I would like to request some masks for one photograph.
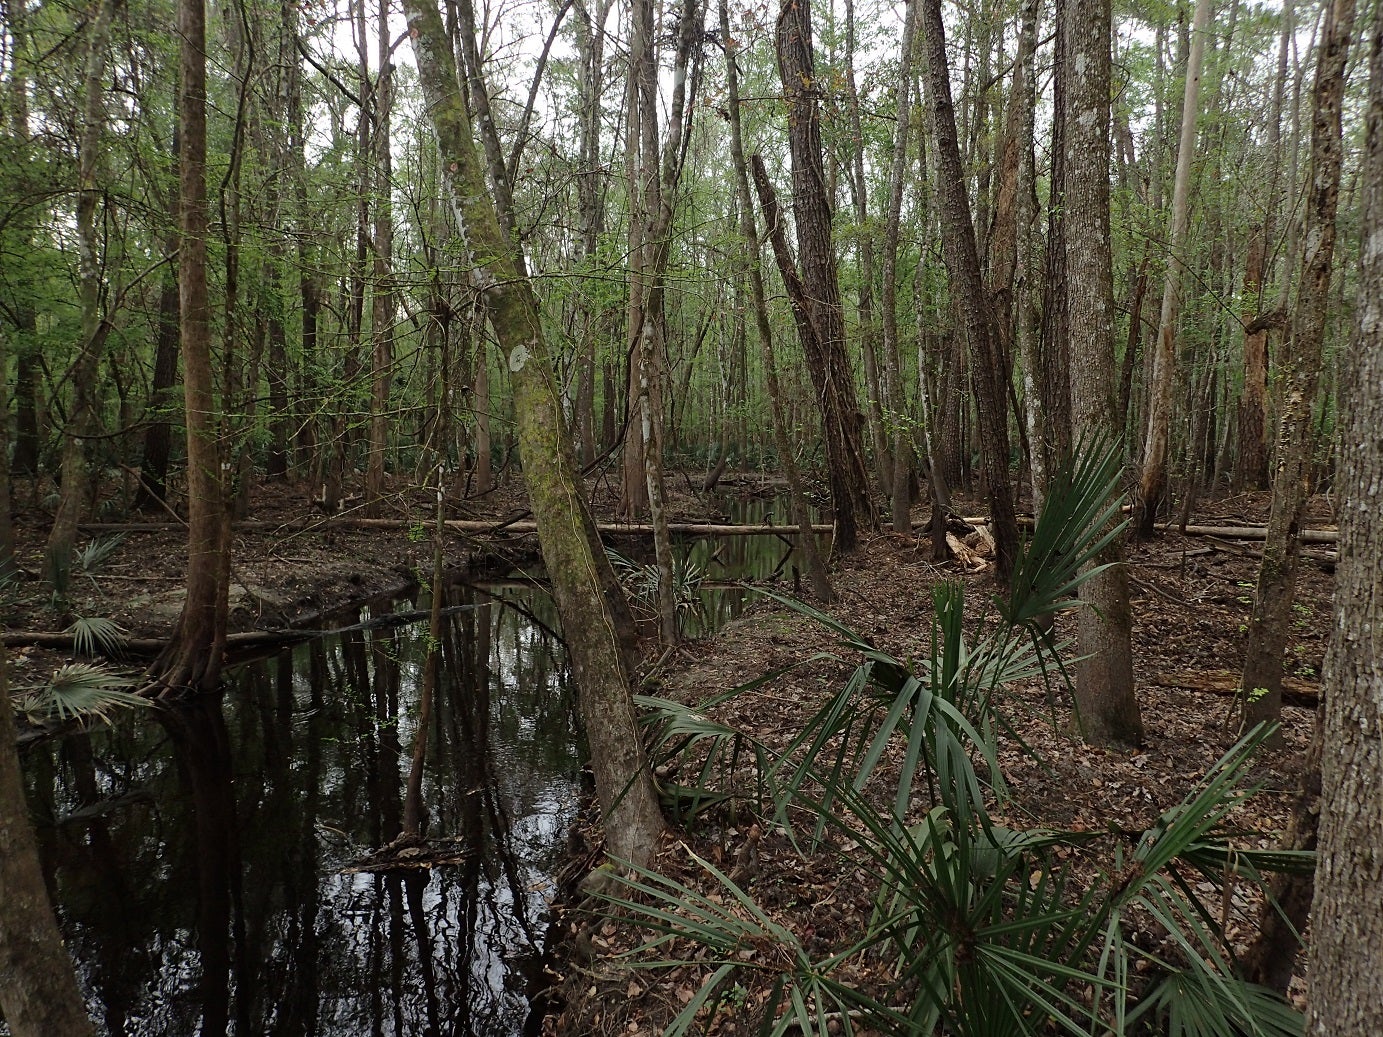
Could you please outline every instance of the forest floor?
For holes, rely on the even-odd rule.
[[[1013,795],[1005,815],[1048,827],[1074,829],[1140,828],[1181,799],[1236,740],[1232,700],[1258,565],[1256,543],[1165,532],[1131,550],[1135,664],[1146,740],[1136,753],[1091,749],[1069,734],[1071,717],[1065,697],[1034,686],[1009,688],[1004,705],[1027,749],[1005,738],[999,760]],[[428,562],[427,495],[399,496],[386,514],[399,520],[396,530],[331,528],[312,513],[307,491],[279,485],[256,495],[248,519],[233,535],[232,631],[319,625],[335,610],[408,585]],[[783,672],[717,708],[715,718],[741,727],[770,745],[784,745],[821,701],[849,677],[859,661],[832,649],[833,636],[806,617],[763,598],[709,640],[685,644],[648,674],[651,692],[693,704],[767,673]],[[32,684],[67,658],[61,648],[35,646],[27,634],[61,631],[74,616],[110,618],[151,645],[169,634],[179,612],[186,554],[182,529],[128,530],[110,556],[74,574],[67,602],[55,603],[37,578],[47,522],[20,490],[18,525],[22,579],[0,591],[12,687]],[[870,891],[830,852],[803,856],[771,825],[714,813],[693,826],[670,830],[654,867],[691,886],[711,892],[691,855],[731,866],[755,851],[744,883],[772,917],[794,932],[814,954],[848,945],[871,910]],[[558,978],[546,1034],[654,1034],[682,1009],[710,968],[697,962],[662,972],[638,969],[641,932],[587,904],[563,907],[554,965]],[[993,576],[931,561],[925,537],[878,534],[840,562],[832,576],[839,600],[824,611],[899,660],[929,654],[932,585],[941,580],[965,581],[968,632],[985,623]],[[1328,565],[1308,558],[1301,569],[1288,656],[1290,704],[1284,710],[1285,745],[1259,755],[1254,774],[1264,788],[1234,820],[1271,838],[1286,823],[1307,744],[1330,623],[1333,580]],[[771,979],[747,968],[735,993],[736,1008],[699,1021],[695,1033],[747,1032],[745,1013],[767,1000]],[[453,535],[448,559],[459,574],[469,567],[494,572],[496,552],[532,556],[533,538],[495,542]],[[1209,525],[1246,525],[1265,521],[1268,496],[1255,494],[1204,502],[1191,521]],[[512,484],[450,517],[508,519],[524,515],[522,493]],[[678,518],[721,517],[684,483],[670,502]],[[613,515],[615,490],[605,481],[591,486],[597,518]],[[1238,911],[1229,926],[1241,941],[1252,937],[1251,912]],[[1308,526],[1331,525],[1328,501],[1317,499]],[[881,969],[856,981],[884,990],[891,978]],[[662,949],[667,957],[695,954],[685,946]],[[118,532],[88,527],[93,540]]]

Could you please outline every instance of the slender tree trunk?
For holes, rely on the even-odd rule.
[[[915,3],[907,7],[900,53],[900,68],[896,105],[897,127],[890,170],[889,205],[885,223],[882,259],[881,305],[882,309],[883,367],[886,399],[895,424],[892,445],[893,470],[884,485],[891,497],[890,521],[895,533],[911,533],[912,447],[907,427],[897,315],[897,273],[902,204],[908,168],[907,155],[913,109],[912,86],[917,17]]]
[[[1283,655],[1291,621],[1300,546],[1300,533],[1308,492],[1312,451],[1314,446],[1313,409],[1319,382],[1330,290],[1342,164],[1342,106],[1345,75],[1354,20],[1354,0],[1329,0],[1326,6],[1313,95],[1310,185],[1304,232],[1305,249],[1288,354],[1280,360],[1283,388],[1275,457],[1272,504],[1248,632],[1243,677],[1243,718],[1246,726],[1280,718]]]
[[[368,458],[366,473],[365,510],[367,515],[378,515],[382,510],[385,479],[385,465],[389,433],[389,406],[393,364],[395,295],[391,281],[393,248],[391,127],[390,123],[394,91],[390,49],[392,44],[388,24],[389,0],[381,0],[377,29],[379,56],[376,83],[373,98],[375,124],[372,136],[379,184],[374,213],[373,241],[374,267],[372,305],[372,387]]]
[[[1192,166],[1195,157],[1199,91],[1205,44],[1213,8],[1213,0],[1196,0],[1185,82],[1181,126],[1168,239],[1168,254],[1156,349],[1153,358],[1138,508],[1138,529],[1141,536],[1151,537],[1158,510],[1166,497],[1173,389],[1176,382],[1176,335],[1186,240],[1189,223],[1189,202]]]
[[[1078,442],[1086,447],[1122,443],[1121,430],[1116,423],[1112,333],[1114,322],[1110,220],[1110,99],[1112,23],[1110,0],[1066,0],[1068,62],[1057,72],[1066,79],[1067,117],[1064,138],[1066,177],[1065,203],[1067,304],[1070,333],[1072,430]],[[1080,587],[1079,650],[1074,693],[1082,732],[1088,743],[1136,747],[1142,739],[1141,715],[1134,691],[1131,640],[1132,617],[1122,543],[1116,539],[1091,564],[1105,568]]]
[[[871,530],[876,524],[861,436],[863,422],[855,388],[854,377],[845,348],[845,335],[832,230],[831,206],[823,162],[820,120],[821,87],[815,73],[809,0],[784,0],[775,29],[778,64],[787,104],[789,137],[793,174],[793,205],[808,320],[814,328],[810,347],[803,341],[808,365],[821,409],[835,523],[834,551],[849,552],[857,548],[859,529]]]
[[[1369,34],[1370,66],[1367,140],[1362,181],[1363,205],[1362,256],[1353,341],[1345,362],[1340,461],[1340,559],[1336,574],[1335,627],[1324,669],[1325,716],[1319,849],[1310,952],[1307,1034],[1337,1037],[1369,1037],[1383,1031],[1383,866],[1383,743],[1378,736],[1383,727],[1383,510],[1379,506],[1379,489],[1383,484],[1383,278],[1383,8],[1376,5]],[[1330,19],[1349,22],[1341,11]],[[1336,34],[1327,30],[1327,46]]]
[[[175,406],[178,366],[179,340],[179,289],[177,275],[177,237],[171,233],[165,248],[170,261],[161,286],[157,331],[155,341],[155,362],[148,406],[154,413],[145,434],[144,450],[140,468],[140,482],[135,501],[135,508],[142,511],[160,510],[167,501],[167,474],[171,455],[173,422],[167,411]]]
[[[24,790],[7,677],[6,650],[0,645],[0,888],[5,892],[0,898],[0,1011],[14,1037],[81,1037],[94,1033],[50,904]]]
[[[641,864],[652,858],[664,826],[632,709],[630,661],[619,631],[619,621],[602,591],[615,582],[606,555],[594,549],[598,542],[578,481],[573,449],[531,285],[520,274],[509,243],[504,239],[473,139],[468,112],[460,94],[455,63],[438,11],[431,0],[404,0],[424,95],[441,151],[450,198],[465,234],[473,282],[479,289],[510,371],[525,477],[580,694],[581,707],[609,848],[615,856]]]
[[[0,463],[0,581],[13,574],[16,566],[14,554],[15,547],[12,508],[12,490],[9,463]],[[8,372],[8,338],[4,329],[0,326],[0,462],[10,457],[10,426]]]
[[[1000,581],[1007,584],[1018,555],[1017,523],[1009,477],[1010,454],[1007,421],[1007,400],[1004,387],[1008,377],[994,337],[992,316],[983,289],[979,259],[956,134],[940,0],[917,0],[921,5],[922,30],[925,43],[928,98],[937,150],[938,183],[944,255],[953,294],[968,336],[979,414],[982,455],[996,549],[996,570]]]
[[[180,153],[180,235],[179,262],[180,319],[186,417],[188,502],[188,570],[185,602],[174,637],[150,671],[151,678],[168,687],[193,687],[209,691],[218,684],[224,651],[228,610],[229,518],[223,499],[222,472],[223,460],[212,375],[210,302],[208,297],[206,244],[209,228],[206,182],[206,26],[203,0],[179,0],[178,35],[180,42],[180,82],[178,102]]]
[[[104,80],[115,5],[114,0],[98,0],[94,15],[88,24],[81,139],[78,151],[78,172],[76,218],[78,245],[78,292],[81,316],[77,358],[70,369],[73,397],[63,438],[62,477],[58,504],[45,549],[44,576],[58,594],[66,594],[78,524],[88,491],[85,439],[97,429],[96,382],[109,328],[102,315],[102,267],[96,219],[103,192],[97,181],[105,119]]]
[[[742,239],[766,385],[770,400],[772,428],[775,446],[788,485],[794,522],[799,530],[797,545],[803,556],[809,584],[818,599],[826,603],[834,600],[834,593],[819,551],[800,473],[787,432],[781,388],[779,382],[762,274],[757,230],[744,151],[740,111],[739,73],[736,61],[737,47],[727,47],[727,96],[729,115],[731,156],[735,171],[740,233]],[[732,40],[727,0],[719,0],[719,15],[722,39]]]

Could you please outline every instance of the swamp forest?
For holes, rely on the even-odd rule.
[[[244,1035],[1102,1035],[1378,1037],[1383,1012],[1383,0],[0,0],[0,1034],[25,1037]]]

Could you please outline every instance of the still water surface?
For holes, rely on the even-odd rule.
[[[581,754],[575,703],[549,597],[541,588],[510,583],[453,589],[447,604],[473,606],[444,619],[443,662],[424,788],[432,836],[457,839],[461,863],[406,875],[345,870],[398,833],[427,640],[427,624],[336,633],[236,669],[223,693],[171,709],[124,717],[115,726],[32,748],[24,761],[51,889],[90,1006],[103,1032],[112,1035],[464,1035],[518,1037],[538,1024],[529,996],[541,975],[547,916],[569,824],[578,808]],[[782,562],[787,546],[775,536],[693,543],[685,548],[711,581],[766,577]],[[724,588],[701,592],[702,610],[688,622],[690,635],[713,630],[743,609],[744,592]],[[342,619],[343,626],[427,602],[378,601]]]

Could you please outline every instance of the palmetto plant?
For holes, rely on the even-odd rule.
[[[1006,683],[1061,674],[1061,645],[1053,642],[1037,618],[1072,606],[1086,566],[1113,530],[1119,467],[1114,451],[1096,442],[1063,469],[1020,563],[1016,591],[997,604],[1002,621],[970,644],[962,632],[963,588],[953,583],[936,588],[930,653],[909,665],[891,658],[828,617],[796,603],[791,606],[825,624],[862,660],[849,681],[810,717],[785,749],[776,750],[706,716],[710,702],[695,710],[662,700],[643,700],[652,713],[655,759],[693,775],[680,789],[684,801],[744,760],[756,773],[757,797],[789,836],[841,855],[849,872],[870,877],[874,906],[853,943],[825,957],[809,955],[802,942],[725,873],[697,858],[712,895],[647,869],[634,869],[605,898],[654,934],[630,961],[642,967],[684,963],[673,951],[694,944],[713,970],[666,1032],[696,1033],[703,1013],[749,969],[768,973],[773,984],[760,1032],[826,1034],[829,1028],[915,1035],[938,1033],[990,1037],[1060,1032],[1071,1034],[1165,1032],[1179,1036],[1299,1034],[1301,1020],[1279,998],[1236,977],[1232,950],[1212,909],[1228,884],[1255,885],[1266,870],[1311,866],[1309,856],[1236,848],[1225,818],[1246,797],[1249,760],[1267,732],[1256,730],[1229,751],[1186,799],[1142,833],[1013,829],[992,821],[991,805],[1007,796],[997,758],[998,734],[1008,723],[995,695]],[[847,980],[863,962],[894,977],[886,998]],[[896,781],[883,790],[876,787],[884,759],[898,760]],[[705,803],[727,793],[704,788]],[[794,822],[805,814],[810,834]]]
[[[28,689],[19,699],[19,708],[32,724],[62,723],[72,720],[93,718],[109,723],[111,711],[123,707],[149,707],[151,700],[129,692],[135,682],[100,664],[73,662],[60,667],[41,687]]]
[[[125,630],[112,620],[102,617],[79,617],[64,631],[73,636],[73,650],[75,655],[93,657],[99,655],[110,657],[118,657],[123,653],[127,643],[127,635]]]
[[[607,552],[617,577],[628,595],[634,608],[656,615],[660,576],[657,564],[640,563],[607,548]],[[673,567],[673,584],[674,600],[679,611],[691,611],[701,608],[697,592],[706,574],[705,569],[687,559],[676,560]]]

